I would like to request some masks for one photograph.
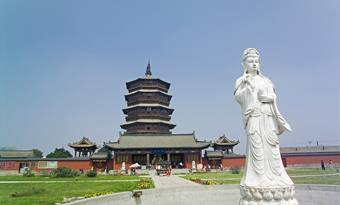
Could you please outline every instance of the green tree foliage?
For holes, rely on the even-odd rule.
[[[43,152],[37,149],[33,149],[31,150],[35,153],[33,154],[38,158],[42,158],[43,156]]]
[[[56,148],[54,152],[52,152],[45,157],[47,158],[63,158],[72,157],[71,153],[70,152],[66,150],[62,147],[63,148]]]
[[[110,158],[112,155],[112,151],[108,149],[108,148],[103,145],[102,148],[99,149],[98,152],[104,152],[109,153]]]

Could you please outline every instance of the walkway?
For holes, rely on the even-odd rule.
[[[166,188],[175,187],[194,186],[200,186],[200,185],[191,181],[181,178],[179,177],[182,175],[172,175],[170,176],[152,176],[152,179],[156,188]]]

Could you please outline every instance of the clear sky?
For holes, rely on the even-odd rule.
[[[127,106],[123,95],[128,92],[124,83],[144,76],[148,60],[150,59],[152,76],[171,83],[169,93],[174,95],[170,104],[175,110],[170,121],[178,125],[171,132],[176,133],[190,133],[194,130],[199,140],[216,140],[224,133],[230,140],[240,140],[240,144],[235,147],[235,153],[245,154],[246,138],[242,123],[241,110],[233,95],[235,80],[244,73],[241,63],[243,51],[252,46],[261,53],[261,72],[273,82],[276,88],[278,108],[294,132],[284,132],[279,138],[281,146],[299,146],[316,145],[316,140],[322,145],[340,145],[340,56],[340,1],[201,1],[197,0],[149,1],[86,1],[82,0],[64,1],[31,1],[0,0],[0,147],[15,147],[19,149],[41,149],[45,156],[56,148],[63,147],[71,151],[67,144],[79,141],[84,135],[99,145],[109,141],[117,141],[121,123],[126,122],[122,109]]]

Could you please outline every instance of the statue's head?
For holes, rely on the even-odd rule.
[[[260,59],[260,55],[256,49],[254,48],[249,48],[244,51],[242,62],[242,65],[244,69],[244,73],[248,73],[248,71],[258,70],[257,71],[257,73],[260,74],[260,66],[261,62]]]

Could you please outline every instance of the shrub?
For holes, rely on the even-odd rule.
[[[53,171],[52,177],[58,178],[73,177],[75,176],[75,172],[74,171],[73,172],[71,168],[67,167],[59,167],[55,170],[53,170]]]
[[[97,175],[97,171],[93,170],[91,170],[87,172],[86,175],[88,177],[96,177]]]
[[[231,166],[230,171],[232,174],[239,174],[240,172],[241,167],[238,165],[234,165],[236,166]]]
[[[31,170],[27,168],[26,168],[23,174],[24,177],[34,177],[35,176],[32,171],[33,170]]]
[[[78,170],[74,170],[73,173],[74,171],[74,176],[80,176],[81,174],[82,173]]]

